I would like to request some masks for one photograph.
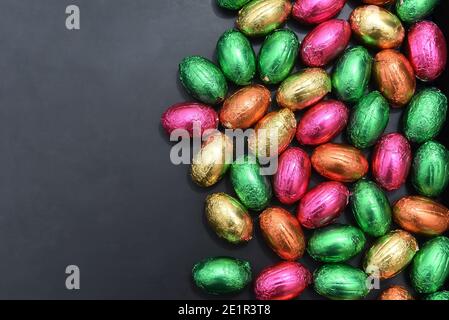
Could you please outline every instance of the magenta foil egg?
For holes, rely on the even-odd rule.
[[[300,52],[302,60],[307,66],[314,67],[321,67],[327,64],[341,54],[348,44],[351,36],[351,28],[349,24],[346,20],[334,19],[321,23],[308,33],[302,42]]]
[[[445,37],[439,27],[434,23],[430,21],[423,21],[416,23],[410,28],[407,39],[407,51],[408,57],[415,71],[417,78],[424,81],[433,81],[441,75],[445,68],[447,61],[447,50]]]
[[[347,0],[296,0],[293,7],[292,14],[293,18],[304,24],[318,24],[326,21],[334,17],[341,11],[345,4]]]
[[[310,229],[319,228],[330,224],[338,217],[348,204],[350,192],[346,186],[339,182],[330,181],[321,183],[306,193],[301,200],[298,206],[297,217],[300,223],[305,227]]]
[[[281,203],[286,204],[292,204],[300,200],[307,190],[309,184],[311,173],[311,163],[308,154],[303,150],[296,147],[292,147],[283,152],[279,158],[278,168],[273,180],[273,185],[274,193]]]
[[[348,108],[342,102],[334,100],[327,100],[319,103],[314,106],[306,112],[300,121],[297,130],[296,137],[300,144],[307,145],[317,145],[326,143],[330,141],[340,133],[347,125],[349,114]]]
[[[205,131],[209,129],[217,129],[219,120],[217,112],[211,107],[203,104],[192,102],[186,102],[182,103],[176,104],[166,110],[162,116],[161,121],[162,125],[169,135],[176,129],[182,129],[187,131],[191,137],[195,134],[200,136]],[[198,128],[198,132],[193,132],[194,125]]]
[[[392,133],[382,137],[375,147],[372,157],[372,170],[375,180],[386,190],[390,191],[398,189],[403,185],[407,178],[409,171],[412,157],[410,144],[404,136],[398,133]]]
[[[301,264],[297,262],[282,262],[266,268],[256,277],[254,288],[256,299],[261,300],[290,300],[300,295],[312,281],[312,276],[309,270]]]

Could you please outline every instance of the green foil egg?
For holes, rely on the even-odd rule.
[[[415,155],[412,166],[412,182],[416,190],[421,194],[430,197],[435,197],[441,194],[446,188],[449,182],[449,151],[440,143],[433,141],[429,141],[420,146]]]
[[[378,139],[383,133],[389,121],[389,105],[387,101],[379,91],[373,91],[359,100],[359,102],[354,106],[352,114],[351,114],[347,129],[347,136],[351,144],[360,149],[368,148],[375,144]]]
[[[246,85],[250,84],[256,72],[256,59],[255,54],[250,42],[241,32],[234,30],[228,30],[222,35],[217,44],[217,60],[226,78],[238,85]]]
[[[184,59],[179,66],[180,81],[188,92],[195,98],[205,103],[214,105],[220,103],[225,99],[228,89],[227,83],[225,77],[219,68],[207,59],[199,56],[191,56]]]
[[[251,268],[249,262],[229,257],[214,257],[205,259],[194,265],[192,272],[193,280],[196,286],[208,293],[214,295],[235,293],[240,291],[246,287],[250,282],[252,278]]]
[[[361,229],[366,233],[372,236],[377,237],[384,235],[390,229],[392,218],[391,208],[388,199],[382,189],[374,182],[367,180],[359,180],[354,186],[352,195],[350,199],[352,211],[357,222]]]
[[[447,98],[438,88],[425,88],[413,97],[404,115],[403,123],[404,133],[409,140],[418,143],[422,143],[433,138],[438,135],[446,119],[447,109]]]
[[[368,286],[367,275],[361,270],[345,264],[327,264],[319,268],[314,274],[314,283],[316,292],[321,295],[334,300],[355,300],[364,298],[370,291]]]
[[[415,256],[413,262],[410,275],[413,286],[418,293],[433,293],[442,288],[449,275],[449,239],[443,236],[439,236],[425,243]]]
[[[439,3],[439,0],[396,0],[396,11],[399,18],[403,21],[407,23],[412,23],[422,19],[430,15],[434,9]]]
[[[260,211],[267,207],[272,197],[272,191],[270,182],[266,176],[261,175],[260,167],[255,158],[250,156],[245,156],[238,159],[231,165],[231,182],[236,193],[244,206],[252,210]]]
[[[244,5],[251,1],[252,0],[217,0],[217,3],[219,7],[230,10],[237,10],[241,9]]]
[[[316,260],[329,263],[343,262],[355,256],[361,252],[365,245],[366,239],[362,231],[355,227],[347,225],[339,225],[337,224],[316,230],[309,240],[307,248],[308,253]]]
[[[449,300],[449,291],[439,291],[441,292],[436,292],[427,296],[425,299],[426,300],[441,300],[441,301],[445,300]]]
[[[357,102],[364,94],[367,88],[371,76],[372,62],[372,58],[367,49],[361,46],[356,46],[345,51],[343,55],[336,64],[332,77],[332,84],[335,93],[339,99],[348,102]]]
[[[258,65],[261,79],[265,84],[276,84],[284,80],[291,72],[295,64],[299,49],[299,42],[296,34],[289,30],[277,30],[266,38],[261,48],[258,61]]]

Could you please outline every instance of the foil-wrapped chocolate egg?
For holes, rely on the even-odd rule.
[[[374,5],[366,5],[364,6],[358,7],[352,12],[349,20],[352,30],[359,40],[363,42],[366,45],[382,49],[389,49],[399,47],[404,39],[405,31],[398,17],[389,11],[381,7]]]
[[[449,276],[449,238],[443,236],[439,236],[428,241],[424,244],[414,258],[410,274],[411,281],[413,286],[418,293],[433,293],[442,288]]]
[[[289,212],[279,207],[271,207],[264,210],[259,217],[259,223],[261,231],[265,240],[270,247],[281,259],[286,260],[293,261],[301,258],[305,250],[305,238],[298,220]]]
[[[440,292],[436,292],[427,296],[426,296],[424,300],[430,300],[441,301],[445,301],[449,300],[449,291],[438,291]]]
[[[273,187],[275,195],[280,202],[284,204],[292,204],[300,200],[307,190],[309,184],[311,173],[311,163],[308,154],[302,149],[295,147],[291,147],[281,154],[278,163],[278,168],[273,179]]]
[[[370,290],[368,284],[368,276],[361,270],[346,264],[327,264],[322,266],[314,272],[314,283],[315,291],[319,294],[330,299],[337,300],[356,300],[361,299],[367,296]]]
[[[396,11],[398,15],[401,20],[407,23],[412,23],[423,19],[431,14],[436,6],[439,4],[440,0],[396,0]]]
[[[163,127],[169,135],[176,130],[184,130],[191,136],[201,137],[204,132],[211,129],[217,129],[218,125],[218,116],[215,110],[209,106],[203,104],[192,102],[185,102],[183,103],[179,103],[172,106],[165,111],[161,118],[161,123]]]
[[[321,67],[326,65],[340,55],[348,45],[351,35],[351,28],[349,24],[346,20],[334,19],[322,23],[317,26],[311,31],[309,32],[303,40],[301,45],[300,52],[301,58],[305,65],[312,67]]]
[[[248,140],[248,144],[251,151],[259,157],[265,157],[269,158],[277,155],[283,152],[289,145],[295,135],[297,123],[294,114],[290,109],[285,108],[278,111],[274,111],[264,116],[257,124],[253,133]]]
[[[311,229],[319,228],[331,224],[334,220],[338,218],[347,205],[349,200],[350,193],[347,187],[343,184],[339,182],[330,181],[328,182],[324,182],[316,186],[305,194],[298,205],[297,216],[300,223],[305,227]]]
[[[289,300],[298,297],[308,286],[312,281],[312,275],[308,269],[303,265],[297,262],[284,261],[271,266],[270,266],[262,270],[255,280],[254,291],[257,300]]]
[[[346,182],[354,182],[362,178],[367,174],[369,166],[367,160],[361,151],[351,146],[341,144],[327,143],[316,148],[312,155],[311,160],[313,168],[321,175],[333,181]]]
[[[404,229],[410,232],[429,236],[433,236],[443,234],[449,227],[449,209],[442,205],[428,198],[420,196],[405,196],[396,202],[393,208],[393,216],[396,223]]]
[[[324,96],[330,92],[332,88],[331,79],[324,69],[318,68],[309,68],[292,75],[282,82],[277,92],[276,98],[278,103],[281,107],[288,108],[294,111],[306,108],[320,101]]]
[[[215,295],[228,294],[236,293],[244,289],[252,280],[252,274],[249,262],[229,257],[211,257],[203,260],[194,265],[192,272],[193,280],[196,286],[207,293]]]
[[[258,67],[261,80],[267,84],[276,84],[284,80],[290,73],[294,67],[299,49],[299,41],[295,33],[286,29],[282,29],[274,32],[266,38],[261,47],[258,59]]]
[[[254,37],[267,35],[282,25],[287,20],[291,13],[292,5],[290,0],[253,0],[247,4],[239,11],[236,23],[238,29],[242,31],[245,35]]]
[[[373,72],[374,79],[380,91],[394,107],[401,107],[407,104],[412,98],[415,92],[416,86],[416,81],[413,68],[405,56],[397,51],[393,50],[382,50],[374,57]]]
[[[347,0],[296,0],[293,6],[292,13],[292,17],[300,22],[304,24],[318,24],[326,21],[332,18],[338,14],[343,8]]]
[[[375,179],[378,184],[388,191],[399,189],[405,182],[408,176],[411,164],[411,159],[412,157],[410,144],[404,136],[398,133],[392,133],[383,136],[376,145],[372,157],[372,172]]]
[[[250,41],[240,32],[232,29],[225,32],[218,41],[216,49],[217,59],[223,73],[229,80],[238,85],[246,85],[250,84],[256,72],[256,57]]]
[[[432,81],[438,78],[445,69],[447,61],[447,47],[444,35],[438,26],[434,23],[430,21],[422,21],[413,25],[410,29],[407,36],[406,50],[410,62],[414,69],[417,78],[424,81]]]
[[[404,114],[403,121],[403,127],[406,137],[411,141],[418,143],[422,143],[437,136],[443,127],[447,116],[447,110],[448,106],[447,97],[439,89],[430,87],[432,88],[425,88],[416,94],[411,101]]]
[[[183,59],[179,66],[179,70],[180,80],[186,90],[195,98],[207,104],[215,105],[221,103],[226,97],[228,90],[226,79],[222,72],[218,67],[208,60],[199,56],[193,56]]]
[[[251,217],[245,207],[236,199],[224,193],[216,193],[209,195],[206,199],[205,208],[206,218],[209,225],[217,235],[231,243],[235,244],[247,242],[252,239],[253,231],[253,223]]]
[[[233,129],[247,129],[257,123],[267,112],[271,102],[271,94],[268,89],[261,85],[251,85],[241,89],[226,99],[221,110],[220,111],[219,116],[221,124],[226,128]]]
[[[320,102],[308,110],[306,112],[301,119],[297,127],[296,137],[300,144],[307,145],[317,145],[329,142],[339,134],[346,126],[349,115],[349,110],[342,102],[334,100],[326,100],[321,102]]]
[[[405,231],[401,230],[395,230],[377,239],[373,245],[366,254],[364,261],[364,269],[367,274],[379,279],[388,279],[393,277],[403,270],[412,260],[419,248],[416,240],[412,235]]]
[[[382,292],[378,299],[381,300],[391,300],[395,301],[406,300],[414,300],[414,299],[411,293],[405,288],[401,286],[395,285],[393,285],[388,288]]]
[[[215,132],[207,137],[200,150],[193,158],[191,168],[191,176],[193,181],[200,186],[205,187],[209,187],[217,183],[224,175],[232,162],[233,152],[233,147],[232,140],[224,134],[219,132]]]
[[[217,4],[222,8],[230,10],[237,10],[241,9],[244,5],[251,1],[252,0],[217,0]]]
[[[354,185],[351,197],[351,207],[356,221],[362,230],[366,233],[374,237],[378,237],[383,235],[390,230],[392,218],[391,208],[387,197],[383,191],[374,182],[364,179],[359,181]]]
[[[363,3],[368,4],[376,5],[381,6],[388,5],[393,3],[397,0],[362,0]]]

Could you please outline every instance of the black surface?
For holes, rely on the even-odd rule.
[[[219,240],[206,227],[203,217],[203,201],[207,194],[220,190],[233,191],[227,179],[207,191],[193,185],[188,176],[188,166],[175,166],[170,163],[169,154],[171,144],[159,124],[160,115],[169,105],[189,99],[177,80],[177,65],[184,56],[198,54],[212,59],[217,38],[227,29],[233,26],[235,15],[216,8],[214,0],[121,1],[117,0],[0,0],[0,298],[58,298],[67,299],[90,298],[189,299],[208,298],[193,287],[190,278],[192,264],[205,257],[219,255],[230,255],[251,261],[255,273],[279,260],[265,245],[257,230],[255,239],[245,246],[232,247]],[[65,7],[70,4],[78,4],[81,10],[81,31],[68,31],[65,27]],[[71,263],[81,268],[81,291],[65,290],[65,267]],[[442,27],[446,27],[448,5],[445,1],[438,11]],[[408,275],[405,271],[400,276],[382,283],[383,288],[392,283],[404,283]],[[400,112],[394,111],[388,131],[396,131]],[[306,30],[293,21],[287,24],[302,38]],[[249,288],[234,298],[253,298]],[[312,289],[308,289],[300,298],[317,298]],[[318,265],[306,257],[300,260],[313,269]],[[440,80],[440,87],[448,88],[448,73]],[[391,193],[390,201],[398,199],[405,191]],[[351,221],[351,215],[347,211],[341,221]],[[447,126],[440,139],[447,141]],[[350,10],[348,6],[341,16],[346,18]],[[376,297],[380,292],[374,291],[370,297]]]

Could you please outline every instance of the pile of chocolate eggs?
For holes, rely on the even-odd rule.
[[[347,21],[335,18],[346,4],[346,0],[242,0],[217,0],[219,7],[237,12],[236,29],[226,31],[217,42],[217,64],[198,56],[187,57],[179,64],[180,79],[187,92],[198,101],[175,104],[162,115],[162,125],[169,133],[182,128],[194,137],[194,122],[198,124],[201,134],[209,129],[222,129],[207,136],[191,166],[191,177],[196,184],[206,188],[218,183],[228,171],[235,194],[212,193],[205,200],[205,215],[211,229],[224,241],[237,245],[252,240],[256,220],[267,245],[283,261],[267,267],[253,278],[250,262],[223,256],[205,258],[193,267],[193,280],[196,286],[211,294],[233,294],[252,284],[255,297],[262,300],[283,300],[296,298],[310,285],[318,294],[331,299],[361,299],[367,296],[373,279],[381,281],[394,277],[410,265],[409,277],[414,293],[401,286],[392,286],[378,295],[381,300],[440,299],[449,300],[449,291],[442,290],[449,276],[449,239],[444,235],[449,229],[449,210],[437,200],[449,183],[449,150],[435,139],[445,124],[448,98],[431,83],[443,73],[447,59],[447,46],[442,30],[428,17],[438,5],[439,0],[361,0]],[[223,129],[248,129],[274,131],[278,134],[262,139],[257,134],[249,138],[250,153],[231,164],[223,160],[233,156],[233,140],[223,133]],[[278,159],[277,172],[272,176],[262,175],[258,158],[263,153]],[[385,133],[393,107],[402,111],[401,132]],[[295,32],[282,27],[290,17],[311,30],[301,42]],[[410,194],[390,205],[387,194],[402,187],[407,181],[411,182]],[[322,265],[316,270],[310,270],[299,261],[306,253]],[[354,215],[354,226],[334,223],[346,209]],[[250,41],[256,37],[266,37],[257,56]],[[357,268],[345,263],[365,251],[362,265]],[[325,181],[311,187],[312,173],[321,176]],[[342,132],[346,138],[346,144],[332,142]],[[229,96],[228,81],[238,88]],[[302,228],[314,230],[307,240]],[[286,208],[271,205],[274,197]],[[297,207],[295,215],[288,210],[293,204]],[[294,66],[299,63],[302,69],[294,74]],[[425,239],[420,247],[415,236]],[[268,87],[277,90],[273,97]],[[368,238],[374,241],[367,249]]]

